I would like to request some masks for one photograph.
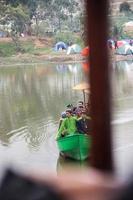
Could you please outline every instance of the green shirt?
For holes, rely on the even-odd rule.
[[[64,119],[60,127],[56,136],[56,140],[57,139],[61,137],[61,133],[64,132],[65,132],[65,135],[73,134],[77,131],[76,122],[77,121],[76,117],[71,116],[71,117]]]

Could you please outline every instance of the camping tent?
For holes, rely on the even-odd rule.
[[[67,47],[67,46],[64,42],[60,41],[61,42],[57,42],[55,45],[55,49],[54,47],[55,51],[64,50],[65,49],[66,51]]]
[[[129,55],[133,54],[133,47],[129,45],[123,45],[116,50],[116,54],[125,55]]]
[[[80,53],[81,52],[81,48],[78,44],[74,44],[70,46],[69,46],[67,51],[67,55],[76,53]]]
[[[122,47],[124,45],[128,45],[128,42],[125,40],[118,40],[117,42],[117,46],[120,47]]]
[[[89,47],[88,46],[83,49],[82,50],[81,52],[82,56],[89,56]]]

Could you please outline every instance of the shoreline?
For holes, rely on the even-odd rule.
[[[60,53],[62,54],[49,54],[35,55],[23,54],[19,54],[14,56],[8,57],[0,57],[0,66],[9,65],[19,65],[23,64],[25,65],[39,63],[37,64],[50,63],[54,63],[58,64],[63,63],[77,63],[86,61],[88,59],[86,59],[80,55],[82,54],[75,54],[67,55],[64,53]]]
[[[51,38],[45,38],[27,37],[23,37],[25,38],[20,38],[20,41],[23,47],[26,48],[33,49],[31,50],[30,50],[26,53],[17,53],[12,50],[14,49],[10,49],[10,54],[8,57],[8,50],[6,55],[6,51],[4,52],[6,56],[2,56],[1,54],[0,61],[0,66],[19,65],[25,65],[39,63],[37,64],[44,63],[54,63],[58,64],[63,63],[75,63],[84,62],[88,60],[88,58],[87,57],[83,57],[80,53],[78,54],[72,54],[68,55],[67,56],[66,51],[60,51],[56,52],[52,51],[53,42]],[[116,55],[114,50],[109,49],[108,53],[109,55],[109,60],[112,62],[117,62],[127,60],[133,60],[133,55]],[[5,49],[11,48],[9,47],[12,46],[8,44],[12,44],[12,39],[10,38],[0,38],[0,44],[4,44],[6,48]]]
[[[20,54],[9,57],[0,57],[0,67],[5,66],[10,66],[15,64],[16,65],[23,65],[36,64],[53,63],[59,64],[62,63],[78,63],[87,61],[87,58],[84,57],[80,54],[73,54],[67,55],[66,53],[62,52],[60,53],[52,55],[54,54],[50,54],[34,55],[24,54]],[[129,60],[133,61],[133,55],[121,55],[111,54],[110,57],[111,62],[127,61]]]

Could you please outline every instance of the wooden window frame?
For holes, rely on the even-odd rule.
[[[90,49],[90,58],[89,56],[90,64],[90,74],[91,96],[91,101],[92,131],[92,139],[91,160],[91,165],[95,168],[99,169],[103,171],[113,171],[112,146],[111,129],[110,122],[111,116],[110,93],[110,85],[109,66],[108,49],[107,45],[108,33],[108,0],[87,0],[86,3],[87,19],[86,23],[88,32],[87,34],[88,38],[88,42]]]

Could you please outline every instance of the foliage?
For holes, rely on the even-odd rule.
[[[39,37],[42,36],[53,35],[51,36],[55,35],[55,41],[60,40],[70,41],[74,41],[74,38],[73,33],[76,32],[80,32],[82,28],[81,24],[82,22],[81,18],[82,14],[82,9],[79,9],[80,7],[79,1],[75,0],[2,0],[4,1],[0,1],[0,23],[4,26],[9,26],[9,31],[16,48],[17,51],[23,51],[20,41],[19,41],[21,33],[23,33],[26,35],[35,35]]]
[[[129,3],[125,1],[126,2],[121,3],[119,9],[119,14],[115,15],[117,16],[112,16],[111,19],[111,27],[110,36],[116,39],[120,39],[127,38],[128,36],[126,32],[124,32],[124,24],[128,22],[133,20],[133,12],[130,7],[130,4]]]
[[[4,57],[5,56],[6,57],[11,56],[17,53],[16,52],[14,45],[12,44],[14,43],[6,43],[2,42],[4,43],[0,43],[0,56]]]
[[[27,9],[20,4],[19,6],[19,3],[17,7],[16,3],[14,7],[10,4],[8,5],[4,4],[2,5],[1,3],[1,10],[0,14],[1,16],[0,23],[4,25],[7,24],[11,25],[10,26],[10,36],[11,36],[16,48],[16,51],[22,51],[22,49],[19,42],[19,34],[23,32],[27,23],[28,20],[29,22],[29,18]]]
[[[59,32],[55,34],[54,39],[54,43],[56,43],[60,41],[62,41],[66,43],[67,44],[72,43],[76,43],[82,46],[83,46],[83,41],[81,39],[80,35],[77,34],[72,32],[66,32],[68,31],[64,32]]]
[[[120,16],[118,19],[118,17],[116,18],[117,17],[113,18],[113,19],[110,32],[110,37],[111,37],[117,40],[122,38],[123,34],[123,29],[122,25],[126,22],[125,18],[123,19],[124,18]]]
[[[52,48],[50,47],[37,48],[34,44],[32,40],[28,40],[30,41],[20,41],[21,48],[23,49],[26,54],[33,55],[37,55],[47,53],[53,53]],[[11,43],[10,41],[8,42],[1,42],[0,45],[0,58],[1,56],[4,57],[10,57],[14,55],[16,55],[16,49],[12,41]]]
[[[47,20],[45,21],[49,23],[49,28],[56,30],[62,31],[64,22],[66,23],[71,31],[75,31],[75,25],[74,27],[75,21],[78,27],[76,27],[76,29],[80,29],[79,20],[80,22],[80,14],[82,9],[77,9],[79,8],[79,4],[77,0],[37,0],[39,1],[33,0],[3,0],[5,8],[10,11],[10,17],[9,15],[5,17],[6,21],[8,16],[8,20],[12,21],[12,18],[15,18],[15,27],[17,23],[17,28],[20,33],[20,28],[26,31],[26,28],[35,22],[37,27],[38,26],[40,21],[43,20]],[[2,10],[5,12],[1,12],[6,14],[5,10]],[[3,5],[1,3],[2,8],[4,9]],[[81,10],[79,11],[77,13],[77,10]],[[26,21],[25,17],[27,17]],[[20,24],[19,28],[18,24]]]
[[[63,30],[62,29],[62,22],[63,22],[69,18],[71,19],[71,30],[73,26],[72,22],[73,16],[73,15],[78,7],[78,3],[74,0],[48,0],[46,1],[42,0],[41,3],[42,6],[40,7],[43,7],[44,11],[42,14],[42,17],[45,18],[49,19],[49,21],[52,21],[52,25],[57,27],[55,28],[60,30],[59,31]]]
[[[124,2],[120,4],[120,9],[119,7],[120,12],[122,12],[126,13],[131,11],[131,10],[130,6],[128,2]]]
[[[18,33],[22,33],[25,29],[25,27],[27,23],[27,22],[29,19],[28,13],[26,9],[20,5],[15,8],[13,7],[10,7],[10,12],[9,10],[10,14],[9,12],[10,21],[12,22],[12,30],[14,30]]]
[[[28,9],[29,15],[29,16],[31,20],[34,15],[35,15],[38,4],[36,0],[6,0],[6,4],[9,5],[11,5],[13,7],[18,7],[20,5],[27,9]]]
[[[76,35],[75,38],[75,43],[78,44],[83,48],[85,46],[85,42],[80,35]]]
[[[54,39],[55,43],[61,41],[65,42],[66,43],[74,42],[74,34],[71,32],[59,32],[55,34]]]

